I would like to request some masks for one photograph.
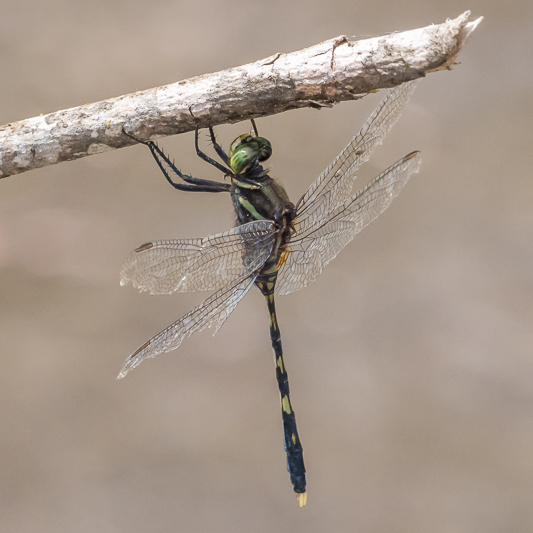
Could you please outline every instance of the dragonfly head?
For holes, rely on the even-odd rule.
[[[243,134],[236,138],[231,145],[230,150],[230,165],[232,172],[236,175],[240,175],[245,173],[254,167],[258,162],[262,162],[268,159],[272,153],[272,148],[271,144],[267,139],[258,136],[254,137],[248,134]]]

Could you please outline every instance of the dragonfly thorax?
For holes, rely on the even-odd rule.
[[[229,157],[231,169],[234,175],[241,175],[247,173],[260,163],[268,159],[272,153],[271,143],[265,138],[257,136],[253,137],[248,134],[243,134],[236,138],[231,145]]]
[[[282,185],[268,175],[266,171],[258,164],[253,170],[259,171],[255,173],[249,172],[242,176],[232,177],[232,185],[230,191],[238,223],[243,224],[256,220],[271,220],[279,227],[284,227],[290,224],[294,217],[294,207]]]

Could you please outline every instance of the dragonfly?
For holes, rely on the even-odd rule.
[[[352,191],[357,169],[367,161],[399,117],[415,87],[413,82],[408,82],[389,91],[353,139],[320,175],[295,205],[290,200],[284,188],[262,165],[272,154],[271,142],[259,135],[255,121],[251,120],[253,134],[242,134],[233,141],[227,154],[217,142],[213,128],[208,128],[212,145],[221,162],[209,157],[199,148],[199,128],[195,129],[195,146],[198,156],[224,173],[229,182],[205,180],[182,173],[155,142],[132,138],[148,147],[168,182],[177,190],[201,192],[226,192],[230,194],[238,224],[228,231],[203,238],[165,240],[146,243],[134,250],[125,262],[121,274],[121,286],[131,281],[134,287],[152,294],[168,294],[175,292],[216,291],[201,304],[143,344],[127,358],[118,378],[122,378],[143,361],[178,348],[185,338],[208,327],[216,326],[215,334],[254,284],[266,298],[277,383],[279,388],[287,468],[300,508],[306,505],[307,495],[303,448],[298,434],[294,409],[290,398],[288,378],[275,306],[275,296],[290,294],[313,283],[325,267],[356,235],[385,210],[414,173],[418,172],[421,160],[420,152],[414,151],[401,158],[357,192]],[[172,179],[169,170],[178,178]]]

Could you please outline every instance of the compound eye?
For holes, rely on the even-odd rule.
[[[258,161],[262,162],[270,158],[272,154],[272,147],[270,142],[266,138],[260,137],[256,137],[252,139],[257,143],[258,149]]]

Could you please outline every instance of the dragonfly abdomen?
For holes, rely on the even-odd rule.
[[[287,369],[283,357],[281,337],[276,314],[275,305],[274,290],[277,277],[277,265],[273,264],[270,268],[263,269],[255,283],[267,300],[270,322],[270,336],[275,359],[276,377],[280,394],[282,418],[284,434],[284,445],[287,461],[287,468],[293,488],[297,496],[301,508],[307,503],[305,469],[303,458],[303,449],[298,434],[295,415],[290,398],[290,394]]]

